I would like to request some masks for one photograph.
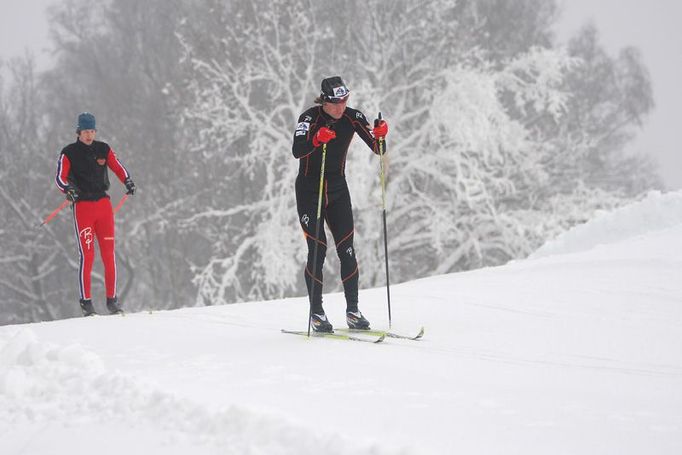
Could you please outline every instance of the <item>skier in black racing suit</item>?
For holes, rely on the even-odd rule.
[[[341,278],[345,293],[347,324],[352,329],[369,329],[369,322],[358,309],[358,285],[359,271],[353,244],[354,226],[351,199],[345,176],[345,165],[348,149],[355,132],[375,153],[379,154],[379,139],[384,139],[388,131],[388,124],[382,120],[372,129],[363,113],[347,106],[350,92],[339,76],[324,79],[321,84],[321,95],[314,101],[317,105],[308,109],[300,115],[295,131],[292,150],[295,158],[299,159],[299,172],[295,183],[298,215],[308,245],[308,256],[304,274],[311,305],[311,324],[314,330],[320,332],[332,332],[333,328],[326,316],[322,304],[323,265],[326,255],[327,241],[323,222],[320,228],[319,238],[315,238],[315,232],[320,181],[321,162],[323,143],[327,146],[323,185],[323,198],[320,217],[326,220],[334,239],[341,267]],[[318,242],[317,261],[314,260],[315,242]],[[317,269],[312,271],[314,261]]]

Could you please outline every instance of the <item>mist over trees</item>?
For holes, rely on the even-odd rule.
[[[391,271],[394,282],[497,264],[525,256],[560,231],[589,218],[595,210],[616,207],[661,184],[648,157],[624,155],[623,149],[653,106],[651,84],[637,49],[625,48],[616,57],[606,54],[593,27],[585,27],[564,49],[556,45],[551,28],[558,15],[557,2],[542,0],[425,1],[321,1],[117,0],[100,4],[71,0],[51,9],[55,66],[38,75],[29,58],[3,62],[0,83],[0,216],[0,324],[78,316],[77,255],[71,217],[67,210],[45,228],[36,227],[62,200],[53,180],[59,149],[75,139],[75,118],[80,111],[92,111],[98,119],[98,139],[109,142],[131,173],[139,189],[116,216],[120,298],[127,310],[159,309],[304,295],[303,268],[306,247],[297,219],[293,186],[298,164],[290,152],[297,116],[313,103],[323,77],[340,74],[352,90],[349,104],[373,119],[380,110],[389,123],[387,201]],[[361,288],[381,285],[384,281],[378,160],[361,141],[354,141],[348,156],[347,174],[355,213]],[[335,258],[329,259],[325,291],[339,289]],[[92,283],[96,306],[103,300],[102,278],[97,260]],[[112,202],[122,196],[121,185],[112,178]]]

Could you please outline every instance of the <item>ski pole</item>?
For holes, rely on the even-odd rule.
[[[128,194],[124,194],[123,196],[117,205],[113,210],[113,212],[114,214],[118,212],[127,199],[128,198]]]
[[[308,332],[307,336],[310,337],[314,292],[316,281],[316,271],[321,222],[321,214],[323,194],[325,165],[327,147],[325,142],[323,145],[320,176],[319,189],[316,223],[314,243],[313,270],[311,271],[312,279],[309,300],[310,304],[308,322]]]
[[[39,227],[41,227],[45,225],[51,221],[58,213],[68,205],[71,201],[67,200],[64,201],[64,202],[45,218]]]
[[[385,176],[384,139],[379,137],[380,173],[380,181],[382,193],[382,204],[383,226],[384,247],[385,259],[386,281],[387,298],[388,308],[388,314],[389,328],[391,328],[391,307],[390,290],[389,267],[388,257],[387,234],[386,205]],[[378,117],[375,121],[375,127],[378,126],[382,118],[381,112],[379,112]]]

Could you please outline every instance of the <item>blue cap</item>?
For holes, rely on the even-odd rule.
[[[78,132],[85,130],[96,130],[96,121],[94,115],[88,112],[84,112],[79,114],[78,118],[77,129]]]

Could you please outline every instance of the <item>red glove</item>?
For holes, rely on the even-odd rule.
[[[376,139],[384,139],[388,132],[388,126],[385,120],[378,120],[380,121],[375,121],[375,125],[373,129],[373,134]]]
[[[325,144],[336,137],[336,132],[326,127],[321,127],[317,132],[313,138],[313,143],[314,147],[318,147],[322,144]]]

